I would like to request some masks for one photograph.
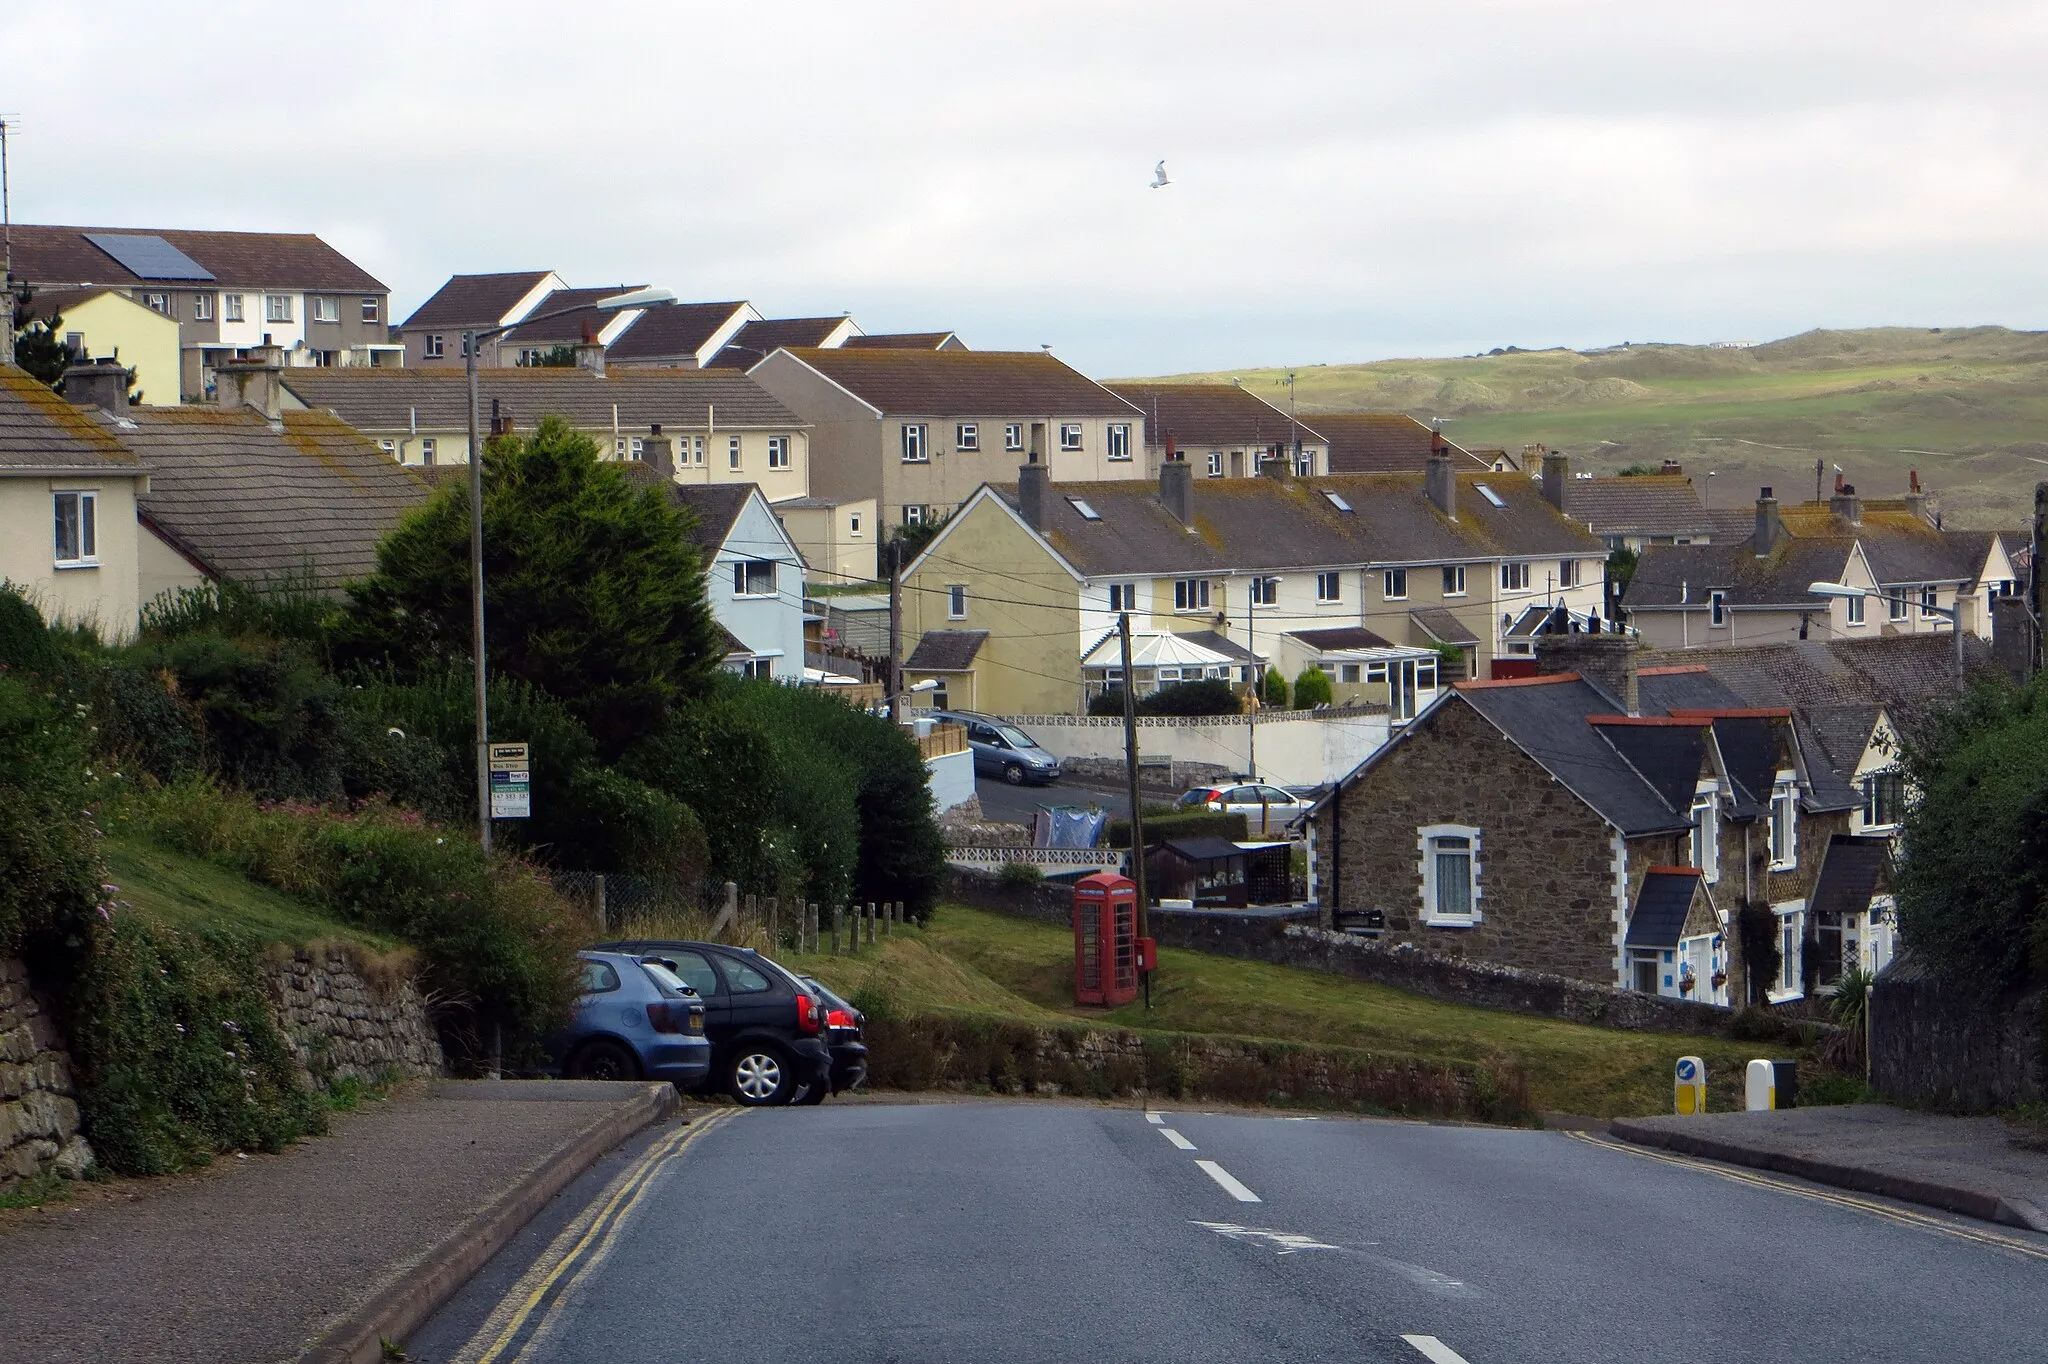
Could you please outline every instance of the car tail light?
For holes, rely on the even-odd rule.
[[[657,1033],[678,1034],[693,1030],[702,1031],[701,1010],[693,1010],[685,1004],[664,1001],[646,1004],[646,1010],[650,1024]]]
[[[820,1012],[817,1000],[807,994],[800,993],[796,996],[797,1026],[799,1031],[806,1034],[814,1034],[819,1031],[821,1024]]]
[[[829,1027],[851,1029],[857,1026],[849,1012],[843,1009],[834,1008],[829,1011],[827,1017],[827,1023]]]

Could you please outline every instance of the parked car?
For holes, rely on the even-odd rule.
[[[939,711],[932,714],[934,720],[959,724],[965,727],[977,775],[997,775],[1011,785],[1051,783],[1061,775],[1061,764],[1058,758],[1042,748],[1024,731],[997,718],[966,711]]]
[[[832,1066],[824,1000],[785,968],[753,950],[714,943],[665,940],[634,940],[599,944],[599,950],[655,959],[702,997],[705,1007],[705,1030],[712,1050],[704,1088],[721,1087],[743,1106],[791,1104],[809,1086],[820,1083],[830,1089]]]
[[[1279,836],[1312,805],[1310,798],[1268,783],[1245,780],[1194,787],[1178,799],[1177,808],[1185,811],[1202,810],[1221,811],[1246,815],[1249,832],[1255,836]]]
[[[827,1007],[827,1037],[832,1059],[831,1093],[851,1091],[865,1080],[867,1071],[867,1049],[863,1041],[864,1017],[853,1005],[810,976],[800,976],[800,981],[817,993]],[[825,1095],[822,1088],[814,1087],[795,1101],[801,1103],[820,1103]]]
[[[608,1080],[665,1079],[688,1091],[702,1085],[713,1066],[713,1045],[707,1035],[707,1006],[686,983],[661,964],[643,961],[633,953],[614,951],[582,951],[583,991],[570,1025],[547,1040],[552,1068],[565,1077]]]

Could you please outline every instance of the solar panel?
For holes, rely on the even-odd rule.
[[[85,233],[85,238],[141,279],[213,281],[216,277],[183,252],[159,236],[148,234]]]

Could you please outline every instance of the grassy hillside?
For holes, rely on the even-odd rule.
[[[1446,419],[1446,433],[1465,447],[1519,449],[1534,442],[1571,453],[1579,470],[1609,473],[1636,462],[1682,461],[1715,506],[1745,505],[1766,482],[1786,501],[1813,496],[1815,459],[1841,466],[1866,495],[1897,495],[1912,468],[1938,496],[1948,525],[2015,528],[2031,518],[2033,484],[2048,475],[2048,333],[1979,327],[1958,329],[1885,328],[1812,332],[1748,348],[1647,344],[1584,352],[1507,350],[1480,356],[1312,366],[1296,370],[1299,410],[1393,410]],[[1189,380],[1233,377],[1285,407],[1284,370],[1245,369],[1222,375],[1174,376]]]
[[[379,954],[399,948],[398,941],[333,919],[312,906],[244,878],[203,859],[167,850],[142,840],[112,836],[100,846],[108,870],[120,888],[119,895],[146,917],[171,927],[190,929],[214,927],[234,929],[259,941],[302,945],[318,942],[347,942]]]

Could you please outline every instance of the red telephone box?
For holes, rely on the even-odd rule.
[[[1073,912],[1075,939],[1075,1002],[1116,1007],[1137,998],[1140,945],[1136,930],[1136,886],[1129,878],[1111,873],[1095,873],[1076,882]]]

